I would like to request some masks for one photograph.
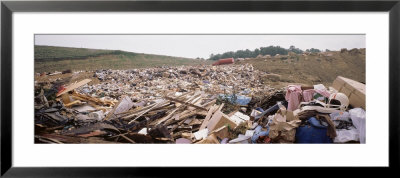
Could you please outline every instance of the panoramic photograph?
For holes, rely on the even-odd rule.
[[[366,39],[364,34],[267,35],[199,34],[195,35],[143,34],[122,35],[36,34],[34,38],[34,144],[216,144],[366,144]]]

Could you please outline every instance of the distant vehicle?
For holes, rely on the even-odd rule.
[[[212,64],[213,66],[220,65],[229,64],[233,64],[234,62],[234,58],[226,58],[224,59],[220,59]]]

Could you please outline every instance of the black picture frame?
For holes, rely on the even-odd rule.
[[[1,1],[1,8],[1,111],[1,175],[8,177],[111,177],[145,176],[156,175],[162,176],[178,174],[181,170],[174,168],[171,170],[165,170],[165,168],[156,168],[157,170],[146,168],[126,168],[120,167],[116,168],[108,167],[96,168],[92,167],[88,168],[21,168],[12,166],[12,72],[12,22],[13,12],[120,12],[135,11],[139,12],[146,11],[176,12],[193,11],[209,12],[222,11],[262,12],[265,11],[314,12],[318,11],[325,12],[389,12],[389,115],[389,167],[395,169],[399,167],[399,138],[400,130],[398,119],[400,118],[398,101],[400,100],[399,84],[400,64],[400,1],[324,1],[267,1],[262,1]],[[207,173],[201,170],[195,169],[194,173]],[[227,170],[213,170],[222,173]],[[379,122],[380,118],[376,118],[375,122]]]

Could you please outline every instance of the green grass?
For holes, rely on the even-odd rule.
[[[124,69],[141,68],[161,66],[195,65],[204,64],[210,64],[210,61],[168,56],[148,54],[127,52],[116,50],[103,50],[79,48],[56,47],[50,46],[35,46],[35,72],[38,73],[45,72],[62,71],[67,69],[76,70],[86,70],[109,69]]]
[[[85,59],[89,57],[95,57],[103,55],[112,55],[125,54],[129,52],[123,52],[125,51],[115,50],[102,50],[98,49],[78,48],[63,47],[47,46],[42,46],[36,45],[34,48],[35,52],[34,57],[35,57],[35,61],[52,61],[56,60],[73,59]],[[129,53],[132,55],[135,53]]]

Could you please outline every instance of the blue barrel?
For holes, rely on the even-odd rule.
[[[308,119],[309,125],[301,126],[296,129],[295,142],[298,143],[333,143],[333,140],[328,136],[327,135],[327,126],[321,125],[319,121],[315,117],[311,117]]]

